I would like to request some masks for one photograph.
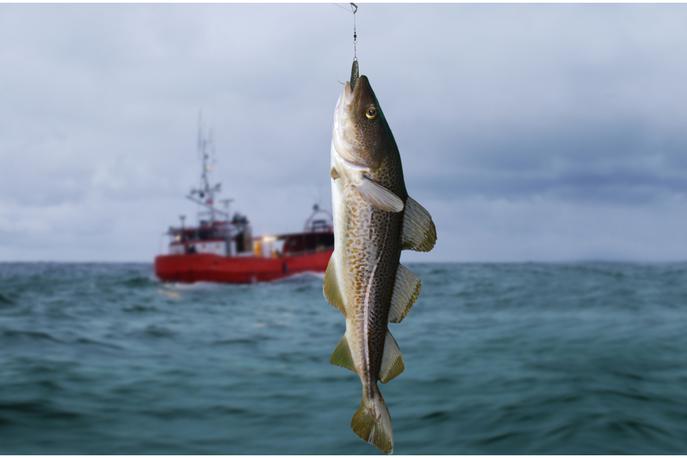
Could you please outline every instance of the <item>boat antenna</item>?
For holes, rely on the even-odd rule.
[[[198,121],[198,131],[197,144],[198,152],[202,162],[201,177],[201,184],[200,188],[193,188],[187,196],[188,199],[204,207],[209,210],[210,222],[214,223],[217,214],[223,215],[228,217],[228,213],[223,212],[215,207],[215,197],[217,193],[221,192],[221,183],[211,184],[209,174],[211,170],[210,160],[216,163],[216,158],[214,144],[214,137],[212,129],[205,130],[203,125],[202,114],[200,111]]]
[[[202,124],[199,127],[199,133],[200,145],[199,152],[201,156],[202,162],[202,173],[201,175],[203,190],[207,192],[210,189],[208,173],[209,166],[208,162],[209,158],[209,147],[211,146],[209,134],[202,131]]]
[[[201,152],[202,146],[202,129],[203,123],[202,108],[198,113],[198,122],[197,143],[197,151]]]

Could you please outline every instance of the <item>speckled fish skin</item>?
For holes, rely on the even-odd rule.
[[[335,241],[335,248],[325,278],[325,297],[346,316],[346,333],[332,356],[332,362],[355,371],[362,382],[362,403],[352,420],[352,428],[362,438],[389,454],[394,449],[390,417],[377,382],[386,382],[403,371],[403,362],[395,342],[388,332],[389,315],[395,291],[404,285],[396,285],[401,249],[419,249],[411,244],[403,246],[404,208],[409,199],[404,182],[401,160],[396,143],[367,77],[363,75],[356,79],[354,88],[347,82],[336,106],[331,152],[331,167]],[[419,293],[419,280],[408,290],[404,312],[397,322],[405,315]],[[435,238],[434,226],[428,214],[427,231]],[[386,379],[381,373],[385,368]]]
[[[355,338],[349,340],[349,344],[360,343],[362,348],[355,348],[354,361],[361,357],[360,375],[366,397],[375,397],[387,328],[389,308],[395,277],[401,254],[400,237],[402,213],[393,213],[377,209],[365,202],[352,184],[343,180],[342,201],[346,202],[340,228],[347,233],[338,240],[346,240],[341,253],[351,274],[346,281],[346,304],[351,306],[347,321],[347,333]],[[377,105],[379,124],[371,128],[364,116],[355,116],[355,131],[360,133],[360,149],[355,155],[365,159],[368,164],[379,163],[366,174],[372,179],[405,200],[407,196],[398,148],[366,76],[362,75],[358,80],[353,96],[353,106],[351,111],[359,111],[369,105]]]

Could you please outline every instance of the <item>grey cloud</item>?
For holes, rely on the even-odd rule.
[[[195,211],[182,197],[197,180],[199,167],[194,149],[197,110],[201,107],[216,136],[218,160],[215,176],[225,182],[225,195],[235,197],[234,208],[249,214],[258,232],[288,231],[300,227],[314,200],[329,201],[328,161],[332,110],[351,62],[350,14],[333,5],[7,5],[0,5],[0,190],[0,259],[151,259],[160,246],[162,232],[182,214]],[[557,259],[587,257],[666,259],[686,256],[687,159],[684,127],[687,123],[687,60],[680,58],[686,38],[687,5],[458,5],[362,4],[358,19],[360,67],[370,78],[400,147],[409,191],[432,212],[437,222],[440,241],[436,253],[408,259],[427,260]]]
[[[451,159],[453,168],[441,170],[433,177],[425,176],[424,181],[436,191],[450,196],[481,195],[520,198],[536,195],[548,195],[567,200],[600,200],[642,205],[673,195],[687,196],[687,169],[683,166],[687,142],[679,132],[660,134],[657,130],[638,122],[626,122],[619,119],[609,122],[589,125],[586,121],[579,121],[562,126],[540,130],[536,127],[522,126],[518,129],[507,129],[505,133],[496,137],[486,136],[477,138],[475,142],[464,145],[458,137],[443,142],[456,145],[456,151]]]

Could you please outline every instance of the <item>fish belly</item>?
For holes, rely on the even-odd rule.
[[[346,332],[354,364],[364,386],[370,390],[378,378],[381,365],[387,328],[389,310],[396,272],[400,255],[400,216],[373,208],[362,199],[355,187],[340,180],[334,180],[340,182],[333,185],[333,195],[338,203],[334,206],[337,271],[341,277],[339,284],[344,286],[343,294],[346,311]]]

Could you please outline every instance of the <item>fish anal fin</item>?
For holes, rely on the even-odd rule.
[[[401,198],[383,186],[368,178],[363,176],[361,180],[355,184],[355,187],[359,192],[364,200],[375,208],[385,211],[395,213],[401,212],[404,208],[404,204]]]
[[[430,213],[416,201],[409,196],[406,201],[402,231],[402,249],[407,249],[424,252],[429,251],[433,248],[436,242],[436,229]]]
[[[389,331],[387,331],[385,339],[384,350],[379,378],[382,383],[386,383],[402,373],[404,369],[404,365],[401,353],[397,343]]]
[[[334,265],[335,254],[331,255],[325,274],[323,285],[323,292],[325,297],[329,303],[341,311],[344,316],[346,315],[345,307],[337,279],[335,264]]]
[[[333,364],[350,370],[356,372],[348,342],[346,335],[344,335],[339,342],[331,356],[330,361]]]
[[[421,286],[421,281],[413,272],[401,264],[399,264],[396,275],[389,314],[389,321],[393,323],[400,323],[408,313],[420,294]]]

